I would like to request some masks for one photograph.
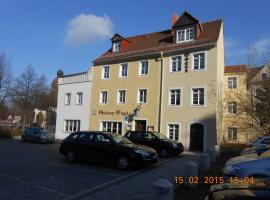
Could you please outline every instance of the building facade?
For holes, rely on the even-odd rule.
[[[219,20],[202,23],[185,11],[181,16],[173,15],[171,29],[163,31],[125,38],[116,33],[112,39],[112,48],[95,60],[92,69],[93,76],[92,83],[92,93],[90,119],[90,129],[121,133],[122,134],[129,130],[149,130],[160,131],[172,139],[181,141],[187,150],[205,151],[219,143],[219,136],[222,126],[222,104],[224,61],[223,22]]]
[[[247,81],[248,77],[248,67],[245,65],[238,65],[234,66],[226,66],[224,72],[224,92],[223,96],[224,100],[223,109],[223,123],[222,138],[222,142],[231,143],[246,143],[249,139],[249,131],[247,130],[248,126],[248,118],[244,108],[241,104],[248,99]]]
[[[86,72],[62,76],[61,78],[58,78],[58,92],[57,109],[56,132],[55,138],[62,139],[66,137],[69,133],[82,130],[88,130],[89,128],[90,101],[91,97],[91,76],[92,78],[91,69]]]

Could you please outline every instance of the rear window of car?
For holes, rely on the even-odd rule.
[[[130,138],[133,139],[142,139],[143,138],[143,134],[145,133],[141,132],[132,132]]]

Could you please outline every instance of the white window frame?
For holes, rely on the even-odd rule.
[[[173,126],[178,125],[178,140],[175,141],[180,141],[181,139],[181,124],[178,122],[168,122],[167,125],[167,137],[170,138],[170,125],[175,125]],[[175,129],[174,127],[173,140],[175,140]]]
[[[121,41],[117,41],[113,42],[113,52],[119,52],[121,49]]]
[[[168,89],[168,106],[173,107],[182,107],[183,95],[183,88],[181,87],[172,87]],[[171,104],[171,90],[180,90],[180,104],[178,105],[174,104],[176,105]]]
[[[81,120],[75,120],[65,119],[64,122],[64,133],[67,133],[76,132],[81,130]],[[75,131],[74,130],[75,127]]]
[[[183,64],[184,58],[183,60],[184,56],[182,55],[174,55],[176,56],[171,56],[170,59],[170,72],[175,73],[183,72]],[[180,70],[178,71],[173,71],[173,58],[177,58],[175,57],[181,57],[181,63]]]
[[[100,131],[103,131],[108,132],[109,123],[110,123],[110,127],[111,131],[110,131],[112,134],[113,130],[112,132],[113,128],[113,123],[117,123],[116,126],[117,124],[116,129],[116,133],[120,134],[122,134],[124,129],[123,124],[124,123],[120,121],[108,120],[103,120],[101,121],[100,122]],[[121,132],[119,133],[119,124],[121,124]],[[106,123],[105,128],[105,129],[104,131],[103,124],[104,123]]]
[[[195,40],[195,31],[194,27],[191,27],[183,29],[178,29],[176,32],[176,43],[188,42],[191,41]],[[193,38],[191,38],[187,39],[187,34],[188,30],[192,30],[191,29],[193,30]],[[181,40],[179,40],[180,38],[180,34],[184,34],[182,35],[181,36]]]
[[[99,103],[102,105],[106,105],[108,102],[108,91],[104,90],[102,90],[101,92],[100,90],[100,94]],[[106,93],[106,102],[103,102],[103,93]]]
[[[83,92],[77,92],[76,95],[76,105],[82,105],[83,101]]]
[[[110,78],[110,66],[108,65],[106,65],[102,67],[102,77],[100,77],[104,80],[106,80]],[[108,77],[105,77],[106,73],[105,75],[105,68],[108,68]]]
[[[137,91],[137,103],[139,103],[146,104],[148,101],[148,89],[146,88],[139,88]],[[140,91],[142,90],[146,90],[146,98],[145,102],[141,102],[140,99]]]
[[[237,89],[238,87],[238,77],[236,76],[230,76],[232,77],[227,77],[227,88],[230,89]],[[236,87],[234,87],[233,81],[230,81],[232,83],[232,87],[230,87],[229,80],[229,79],[233,79],[234,77],[236,80]]]
[[[117,103],[120,104],[125,104],[127,99],[126,98],[127,94],[126,96],[127,92],[127,90],[125,89],[119,89],[117,92]],[[120,94],[123,90],[125,93],[124,97],[125,101],[123,103],[121,100],[121,94]]]
[[[69,92],[64,94],[66,95],[65,96],[64,105],[71,105],[71,93]]]
[[[229,101],[227,107],[228,105],[227,113],[230,114],[235,114],[233,115],[237,114],[237,102],[235,101]],[[235,113],[234,111],[235,109]]]
[[[206,107],[207,105],[207,87],[205,86],[191,86],[190,89],[190,105],[193,107]],[[193,104],[193,89],[199,89],[202,88],[204,89],[204,103],[203,105]]]
[[[142,76],[148,76],[149,74],[149,61],[147,60],[143,60],[139,61],[139,75]],[[147,74],[143,74],[142,71],[142,64],[143,62],[147,62]]]
[[[120,78],[124,78],[128,77],[128,63],[121,63],[119,67],[119,76]],[[123,65],[126,65],[126,76],[123,76],[122,71],[123,73]]]
[[[207,65],[208,61],[207,56],[207,51],[201,51],[199,52],[195,52],[191,53],[191,70],[194,71],[203,71],[207,70]],[[201,68],[197,69],[194,68],[194,55],[198,54],[202,54],[203,53],[204,55],[204,67],[202,70]]]
[[[228,140],[235,141],[239,140],[238,139],[238,128],[236,127],[227,127],[227,136]],[[230,128],[232,130],[236,130],[236,137],[237,138],[233,137],[235,133],[233,132],[234,131],[230,132]],[[229,137],[230,136],[232,137]]]

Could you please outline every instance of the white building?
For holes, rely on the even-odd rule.
[[[90,101],[91,97],[91,68],[86,72],[62,76],[62,77],[58,79],[58,91],[57,110],[56,133],[55,135],[56,139],[64,139],[70,133],[75,131],[84,130],[89,130]]]

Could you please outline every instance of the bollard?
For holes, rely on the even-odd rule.
[[[195,183],[198,176],[198,164],[196,162],[190,161],[185,164],[184,172],[185,176],[185,185],[188,187],[193,188],[197,187],[198,184]]]
[[[210,169],[210,158],[208,154],[206,153],[201,153],[200,156],[199,167],[201,171],[209,171]]]
[[[207,152],[209,155],[211,163],[215,163],[216,161],[216,152],[214,148],[210,148],[212,149],[207,150]]]
[[[173,184],[169,181],[165,179],[159,179],[153,183],[153,185],[156,189],[154,193],[153,194],[152,200],[173,200],[173,191],[172,193]]]
[[[215,145],[214,147],[216,152],[216,155],[217,157],[220,156],[220,146],[219,145]]]

